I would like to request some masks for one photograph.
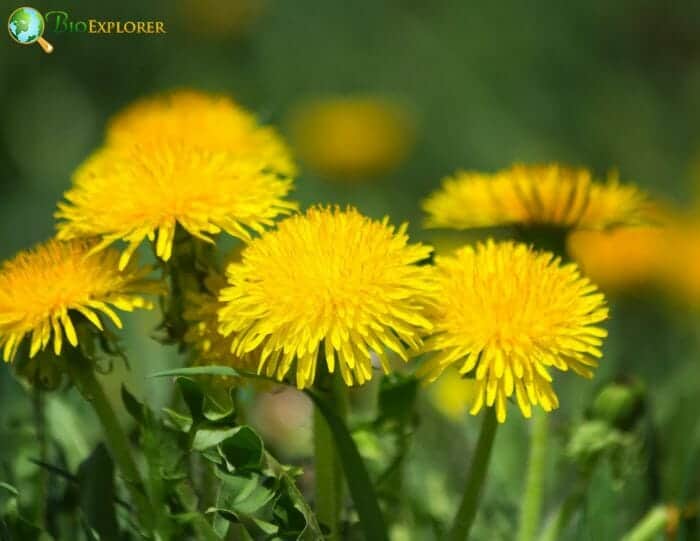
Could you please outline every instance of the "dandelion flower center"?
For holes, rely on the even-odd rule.
[[[259,370],[281,379],[288,373],[295,359],[297,385],[301,388],[311,385],[315,376],[317,357],[322,346],[329,372],[334,370],[336,358],[346,384],[363,383],[371,378],[371,352],[378,356],[385,370],[390,369],[383,350],[388,349],[408,360],[409,350],[417,350],[422,342],[421,335],[432,327],[423,314],[430,301],[432,274],[431,269],[416,264],[430,254],[431,248],[418,244],[408,244],[405,225],[396,230],[386,220],[374,221],[353,210],[313,208],[304,215],[293,216],[280,223],[278,229],[252,242],[243,253],[242,263],[228,266],[227,275],[230,287],[223,289],[220,299],[226,304],[219,312],[220,332],[232,336],[232,351],[240,355],[262,345]]]
[[[484,405],[496,407],[498,419],[502,422],[506,419],[506,399],[515,394],[522,413],[529,418],[532,406],[538,404],[547,411],[558,407],[558,400],[551,386],[550,367],[565,371],[570,369],[585,377],[592,377],[592,369],[602,354],[600,348],[606,331],[594,325],[607,318],[608,312],[603,296],[587,278],[582,277],[575,264],[562,265],[550,252],[537,253],[522,244],[490,242],[464,247],[451,256],[437,258],[439,289],[433,321],[435,326],[434,336],[426,343],[426,350],[434,352],[434,356],[421,368],[421,374],[434,381],[449,365],[457,364],[461,373],[475,378],[477,385],[471,411],[475,415]]]
[[[52,240],[29,251],[21,253],[0,268],[0,344],[5,362],[12,360],[24,337],[31,334],[30,357],[45,348],[53,335],[55,354],[61,353],[63,333],[71,345],[77,345],[77,336],[69,311],[75,310],[101,330],[102,324],[99,313],[105,315],[121,328],[121,322],[113,308],[131,312],[134,308],[150,308],[151,304],[141,294],[157,292],[157,285],[145,278],[150,269],[140,269],[131,264],[123,273],[117,270],[118,252],[110,249],[98,255],[88,256],[93,244],[81,241],[63,242]]]

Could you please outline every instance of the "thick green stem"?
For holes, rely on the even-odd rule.
[[[665,506],[657,506],[649,511],[637,524],[631,531],[622,538],[622,541],[651,541],[657,538],[664,530],[668,522],[668,512]]]
[[[314,407],[314,447],[315,469],[315,506],[318,520],[330,528],[329,540],[340,540],[340,523],[343,497],[344,481],[342,464],[337,453],[333,435],[323,415],[318,409]],[[347,416],[347,391],[342,381],[330,374],[326,381],[328,389],[321,391],[338,416],[344,421]]]
[[[532,541],[535,537],[540,524],[541,513],[544,488],[544,480],[546,465],[549,426],[546,412],[538,410],[533,413],[532,428],[530,438],[530,451],[527,474],[522,507],[521,508],[518,541]]]
[[[149,500],[145,493],[143,481],[132,456],[128,439],[120,424],[116,415],[101,385],[95,376],[93,364],[76,349],[66,365],[73,381],[83,395],[93,408],[102,426],[104,435],[111,454],[125,481],[125,485],[131,496],[132,502],[138,514],[141,524],[146,530],[151,531],[156,517]]]
[[[484,417],[476,448],[470,469],[461,503],[448,537],[449,541],[463,541],[467,539],[475,517],[488,467],[492,448],[498,424],[494,408],[487,408]]]

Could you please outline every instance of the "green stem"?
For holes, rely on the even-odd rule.
[[[664,531],[668,521],[668,512],[665,506],[658,506],[653,508],[635,525],[633,529],[622,538],[622,541],[651,541],[656,538],[660,533]]]
[[[494,408],[487,408],[484,417],[475,452],[473,457],[462,500],[448,537],[449,541],[463,541],[467,539],[477,511],[482,489],[489,463],[492,448],[498,424]]]
[[[38,446],[39,448],[39,458],[44,463],[48,463],[48,448],[46,432],[46,423],[44,405],[44,396],[37,380],[34,385],[33,394],[33,406]],[[36,515],[37,515],[37,522],[42,528],[46,528],[46,505],[48,494],[48,471],[44,468],[40,468],[38,474],[38,491]]]
[[[340,523],[343,499],[343,473],[342,464],[336,450],[333,434],[323,414],[315,407],[314,412],[314,446],[315,468],[315,503],[318,520],[330,528],[329,540],[340,540]],[[345,421],[347,416],[347,391],[342,381],[337,377],[331,375],[326,379],[329,387],[325,392],[325,398],[339,418]]]
[[[588,484],[587,480],[577,489],[570,493],[561,505],[552,518],[548,521],[538,539],[538,541],[558,541],[561,537],[561,535],[569,524],[574,514],[581,504],[586,493],[585,488]]]
[[[530,439],[530,451],[523,503],[521,508],[518,541],[532,541],[535,537],[540,521],[544,488],[544,480],[546,465],[549,426],[546,412],[535,410],[533,414],[532,427]]]
[[[131,454],[130,444],[106,395],[101,385],[95,376],[93,364],[76,348],[73,355],[67,361],[66,365],[73,381],[84,397],[91,405],[100,421],[107,444],[113,458],[125,481],[125,485],[131,496],[132,501],[143,527],[151,532],[156,517],[150,502],[145,493],[143,481]]]

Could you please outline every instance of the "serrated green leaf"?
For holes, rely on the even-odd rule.
[[[176,383],[189,410],[192,420],[195,425],[205,419],[204,412],[204,407],[205,395],[197,384],[192,379],[185,377],[176,377]]]
[[[192,418],[182,414],[176,411],[169,408],[164,408],[161,410],[167,419],[171,423],[174,428],[182,432],[189,432],[192,426]]]
[[[221,366],[212,365],[208,366],[186,367],[166,370],[153,373],[148,376],[152,378],[159,377],[179,377],[202,376],[222,376],[241,377],[244,375],[228,366]],[[245,374],[246,377],[254,377],[247,374]]]
[[[205,428],[197,429],[192,442],[192,449],[198,451],[203,451],[219,444],[237,433],[238,427],[231,427],[227,428],[221,427],[207,427]]]
[[[263,461],[264,449],[263,441],[257,433],[249,426],[241,426],[235,428],[233,434],[222,442],[219,447],[221,454],[231,466],[237,470],[258,469],[262,466]]]
[[[197,533],[197,539],[201,541],[221,541],[222,537],[215,531],[204,515],[198,512],[195,511],[189,512],[172,515],[172,518],[177,522],[181,524],[189,524],[194,528]]]
[[[217,508],[229,511],[237,516],[243,515],[252,516],[261,511],[267,505],[272,502],[276,495],[274,489],[266,486],[266,480],[263,476],[253,473],[233,475],[217,470],[216,475],[221,481],[219,496],[217,503]]]

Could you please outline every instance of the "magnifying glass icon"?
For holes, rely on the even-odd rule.
[[[38,43],[46,54],[53,52],[53,46],[46,40],[42,37],[45,29],[45,22],[40,12],[31,7],[21,7],[16,9],[12,12],[8,21],[8,30],[11,37],[14,41],[23,45],[30,45],[34,43]]]

